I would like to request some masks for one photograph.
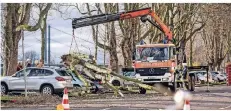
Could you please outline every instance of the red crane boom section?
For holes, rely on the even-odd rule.
[[[147,9],[143,9],[135,11],[127,12],[120,15],[120,20],[133,18],[140,17],[144,16],[149,15],[156,21],[164,32],[170,42],[173,38],[172,33],[170,30],[162,21],[156,14],[155,12],[150,9],[152,8],[145,8]]]

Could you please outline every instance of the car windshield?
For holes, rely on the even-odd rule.
[[[217,72],[210,72],[213,74],[220,74]]]
[[[196,74],[200,74],[205,76],[206,75],[208,74],[205,72],[199,72]]]
[[[125,77],[126,76],[135,76],[135,72],[133,71],[134,72],[128,71],[130,72],[125,72],[123,73]]]
[[[202,77],[205,76],[200,73],[196,75],[199,77]]]
[[[136,53],[136,60],[140,61],[144,61],[159,60],[168,60],[169,58],[168,51],[168,47],[138,47]]]

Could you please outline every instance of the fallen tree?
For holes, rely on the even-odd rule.
[[[89,84],[87,80],[79,73],[79,70],[83,71],[89,77],[93,79],[101,79],[102,81],[103,86],[105,86],[113,90],[116,97],[119,94],[122,98],[123,96],[119,88],[113,86],[109,81],[109,77],[114,76],[118,77],[121,79],[128,81],[130,81],[142,88],[149,90],[153,90],[157,92],[161,93],[165,95],[172,95],[172,91],[171,93],[166,87],[158,85],[156,86],[152,86],[145,84],[144,84],[140,81],[136,79],[130,78],[119,74],[104,67],[101,67],[94,64],[89,61],[85,60],[88,56],[75,53],[71,53],[73,54],[68,54],[61,56],[62,61],[73,74],[74,72],[87,87]]]

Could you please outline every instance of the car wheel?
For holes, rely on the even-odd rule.
[[[205,84],[205,81],[203,80],[199,80],[199,84]]]
[[[94,89],[92,92],[92,93],[96,94],[99,90],[99,89],[96,85]]]
[[[114,80],[112,83],[113,86],[120,86],[120,82],[118,80]]]
[[[223,82],[219,79],[218,77],[218,82]]]
[[[139,87],[139,90],[140,94],[146,94],[146,89],[145,89],[141,87]]]
[[[8,88],[6,84],[5,83],[1,83],[1,95],[6,95],[8,92]]]
[[[49,85],[46,85],[42,87],[41,90],[41,94],[43,94],[52,95],[54,91],[53,87]]]
[[[77,84],[74,84],[73,87],[73,89],[77,90],[81,89],[81,86]]]

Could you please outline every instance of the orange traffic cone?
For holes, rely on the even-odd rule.
[[[62,104],[64,108],[64,110],[70,110],[68,96],[68,92],[67,88],[64,88],[64,92],[63,97]]]
[[[185,100],[185,102],[183,110],[190,110],[190,104],[189,100]]]

